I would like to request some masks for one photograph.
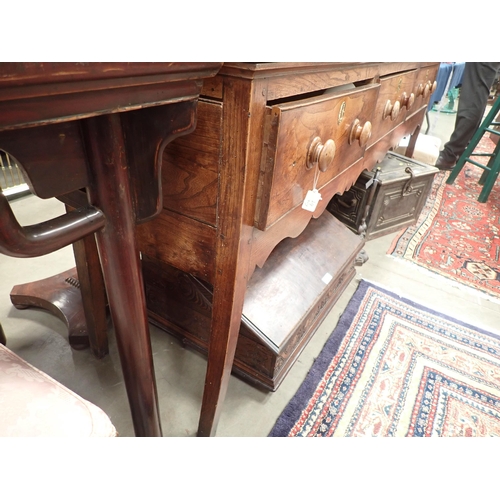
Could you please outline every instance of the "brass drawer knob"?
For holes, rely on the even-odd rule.
[[[371,136],[372,130],[372,124],[368,121],[361,127],[359,119],[355,119],[350,133],[349,140],[349,144],[352,144],[355,140],[359,141],[360,146],[363,147],[366,145]]]
[[[405,106],[408,111],[413,105],[415,100],[415,96],[412,92],[408,97],[405,91],[402,95],[401,100],[401,107]]]
[[[419,84],[416,91],[416,97],[418,97],[422,96],[426,98],[435,91],[437,86],[437,82],[435,80],[432,84],[430,80],[424,84]]]
[[[324,173],[332,163],[335,156],[336,150],[335,142],[331,139],[327,140],[324,145],[319,137],[315,137],[310,145],[307,156],[307,169],[310,169],[316,166]]]
[[[383,119],[385,119],[390,116],[391,120],[393,121],[398,117],[400,110],[400,105],[399,101],[395,101],[393,105],[389,99],[386,103],[383,114]]]
[[[435,80],[433,83],[430,81],[429,81],[425,84],[423,92],[424,99],[430,96],[435,90],[437,86],[437,82]]]

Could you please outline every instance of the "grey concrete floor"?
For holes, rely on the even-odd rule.
[[[500,324],[500,308],[498,304],[472,291],[457,287],[453,284],[386,255],[387,250],[396,233],[367,242],[365,247],[370,259],[361,267],[357,268],[357,275],[335,305],[301,355],[278,390],[273,393],[260,390],[232,375],[217,432],[219,437],[263,437],[267,436],[284,407],[297,390],[336,324],[360,279],[371,281],[429,307],[464,321],[495,332]],[[12,306],[9,295],[14,285],[45,278],[64,271],[74,266],[73,250],[69,247],[43,257],[30,259],[17,259],[0,255],[0,321],[6,333],[9,348],[74,391],[102,408],[110,417],[121,436],[133,436],[133,429],[113,332],[110,325],[110,355],[101,360],[95,359],[88,349],[81,351],[72,350],[68,344],[66,327],[62,321],[43,310],[30,309],[18,310]],[[202,355],[185,348],[175,339],[152,325],[151,334],[163,432],[164,436],[195,436],[199,417],[207,361]],[[21,224],[32,224],[64,213],[63,205],[56,200],[40,200],[32,195],[12,202],[12,207]],[[430,112],[430,133],[446,142],[453,127],[455,115]],[[423,132],[428,127],[424,121]]]

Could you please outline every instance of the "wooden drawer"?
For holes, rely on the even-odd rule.
[[[439,63],[434,63],[433,65],[421,67],[418,71],[414,83],[413,92],[415,96],[415,102],[413,107],[413,111],[417,111],[421,107],[428,104],[428,100],[430,96],[434,91],[437,85],[436,78],[439,67]]]
[[[414,107],[415,96],[413,92],[414,83],[416,75],[416,70],[405,72],[382,77],[380,81],[381,85],[379,94],[372,120],[373,133],[369,141],[368,146],[372,145],[401,123],[403,122],[407,114],[407,110]]]
[[[333,179],[362,157],[371,133],[371,116],[377,97],[380,85],[376,83],[357,88],[353,86],[347,89],[333,89],[318,96],[287,102],[277,102],[267,106],[264,127],[263,150],[254,224],[258,229],[265,230],[296,207],[302,204],[308,191],[313,189],[316,179],[318,189]]]

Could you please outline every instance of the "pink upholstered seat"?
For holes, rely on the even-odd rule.
[[[0,343],[0,437],[115,437],[117,433],[108,416],[98,407],[82,398],[49,376],[28,363]]]

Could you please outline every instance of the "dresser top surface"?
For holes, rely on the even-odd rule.
[[[374,73],[381,74],[385,74],[409,70],[431,65],[439,63],[425,62],[225,62],[221,69],[220,74],[239,76],[247,78],[254,78],[274,76],[282,76],[286,74],[296,74],[300,73],[334,71],[341,71],[372,68]]]

